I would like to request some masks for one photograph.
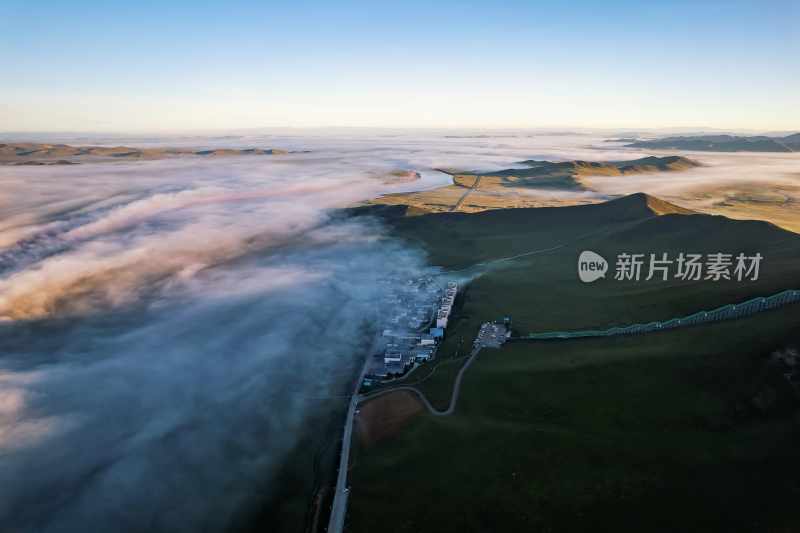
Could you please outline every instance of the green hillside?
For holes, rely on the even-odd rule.
[[[511,345],[499,351],[482,353],[465,378],[459,407],[451,417],[418,416],[404,432],[369,449],[360,449],[352,462],[349,522],[351,532],[452,532],[545,531],[686,532],[796,531],[800,524],[797,513],[800,424],[794,406],[782,403],[791,394],[765,357],[786,340],[787,331],[800,328],[800,306],[744,320],[642,337]],[[767,409],[757,409],[755,401],[765,391],[775,391],[779,399]]]
[[[466,373],[457,411],[452,417],[418,416],[401,435],[358,451],[352,476],[351,531],[762,531],[800,525],[791,509],[800,492],[798,480],[800,421],[795,393],[767,358],[771,351],[797,342],[800,306],[794,305],[746,319],[637,337],[585,340],[513,343],[498,351],[483,351]],[[404,217],[399,210],[382,212],[395,233],[426,248],[433,262],[473,278],[461,296],[436,371],[420,370],[415,379],[427,378],[418,387],[439,409],[445,405],[462,359],[450,359],[470,343],[481,322],[510,315],[519,333],[603,327],[670,318],[800,286],[800,236],[765,223],[694,214],[640,193],[604,204],[561,208],[498,210],[473,214],[449,213]],[[620,253],[761,253],[764,257],[759,281],[614,281],[614,258]],[[577,256],[583,249],[598,252],[612,263],[608,277],[586,285],[577,279]],[[753,407],[764,393],[772,400],[766,407]],[[413,500],[413,506],[394,505]]]

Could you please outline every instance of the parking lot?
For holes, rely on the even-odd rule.
[[[507,330],[505,326],[501,324],[487,323],[482,324],[474,343],[474,347],[498,348],[507,340]]]

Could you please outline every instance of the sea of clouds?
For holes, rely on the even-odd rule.
[[[378,327],[386,311],[381,302],[389,283],[434,273],[421,251],[391,238],[376,220],[344,218],[337,210],[383,193],[430,188],[449,183],[449,177],[434,168],[503,169],[523,159],[629,160],[646,154],[603,143],[601,135],[516,133],[484,135],[425,132],[290,132],[160,138],[51,136],[35,141],[146,146],[239,147],[281,148],[308,152],[285,155],[208,159],[195,158],[35,167],[0,166],[0,526],[11,531],[187,531],[224,529],[280,467],[320,397],[341,395],[354,368],[360,365],[371,344],[364,326]],[[597,199],[642,189],[648,181],[605,182]],[[421,180],[397,184],[383,178],[393,170],[418,170]]]

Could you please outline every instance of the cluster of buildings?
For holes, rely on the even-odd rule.
[[[432,277],[424,277],[408,281],[401,285],[396,285],[389,289],[385,301],[390,310],[387,317],[386,327],[382,332],[381,352],[374,356],[367,373],[370,380],[403,375],[415,365],[434,358],[438,347],[444,338],[447,321],[451,314],[458,288],[456,282],[448,282],[444,287]]]

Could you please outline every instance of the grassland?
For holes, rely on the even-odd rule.
[[[510,315],[518,332],[532,332],[620,325],[689,314],[696,311],[800,286],[800,275],[796,267],[800,258],[800,236],[763,222],[753,221],[735,221],[719,216],[688,214],[644,195],[635,195],[599,205],[560,208],[495,210],[474,214],[436,214],[395,219],[392,223],[397,234],[428,249],[432,263],[476,277],[470,284],[460,316],[471,323],[474,331],[480,322]],[[631,282],[613,280],[614,260],[619,253],[668,253],[671,258],[680,253],[714,253],[720,251],[764,255],[762,271],[758,281],[692,282],[672,279]],[[597,251],[611,262],[609,277],[588,286],[577,279],[577,256],[584,249]],[[523,254],[533,250],[546,251],[503,262],[491,262],[501,258]],[[641,278],[648,276],[645,267]]]
[[[800,305],[746,319],[639,337],[511,344],[498,351],[483,351],[465,377],[457,412],[451,417],[418,416],[399,436],[359,449],[351,472],[350,531],[794,531],[800,524],[792,509],[800,496],[799,414],[791,388],[765,361],[770,351],[798,340]],[[387,217],[396,234],[427,249],[432,262],[474,278],[463,295],[442,351],[444,363],[418,386],[435,406],[445,406],[460,360],[450,360],[460,342],[470,343],[481,322],[510,315],[518,332],[582,329],[663,319],[800,286],[800,236],[763,222],[735,221],[717,216],[690,214],[651,197],[636,195],[605,204],[552,209],[509,209],[472,214],[454,213]],[[608,278],[587,286],[576,279],[577,255],[584,249],[596,250],[612,262],[617,253],[761,253],[764,257],[760,279],[751,282],[617,281]],[[754,397],[766,386],[781,399],[769,410],[754,409]],[[501,261],[536,249],[544,252]]]
[[[767,185],[763,182],[699,183],[695,186],[681,192],[675,200],[688,207],[696,206],[704,212],[723,215],[730,218],[743,220],[748,219],[766,220],[794,232],[800,232],[800,210],[796,199],[800,197],[800,180],[795,183],[778,181]],[[800,172],[793,177],[800,177]]]
[[[764,379],[763,355],[786,341],[787,332],[800,326],[800,306],[748,319],[645,337],[509,345],[502,350],[482,353],[463,383],[461,403],[452,417],[419,416],[399,437],[357,452],[351,477],[350,532],[437,531],[791,531],[800,524],[794,511],[800,490],[798,480],[800,420],[783,412],[753,413],[751,398]]]
[[[652,156],[628,161],[597,162],[576,160],[563,162],[553,162],[541,160],[528,160],[520,162],[526,168],[516,168],[489,172],[479,173],[488,188],[505,187],[519,187],[550,188],[560,190],[587,190],[582,179],[591,176],[622,176],[628,174],[642,174],[660,172],[680,171],[699,166],[697,162],[681,156],[671,156],[659,157]],[[455,184],[461,184],[459,180],[463,176],[456,176]]]

